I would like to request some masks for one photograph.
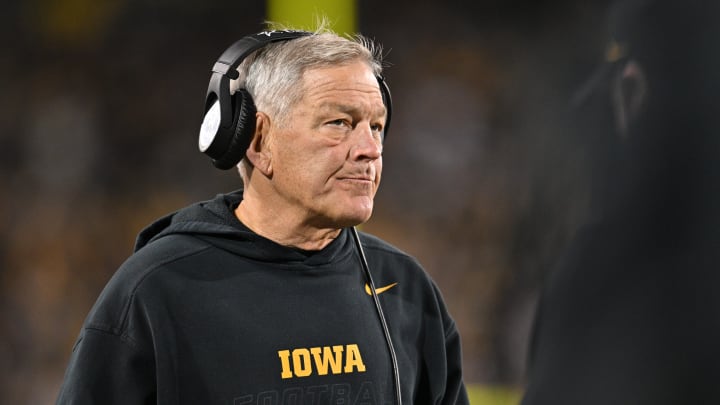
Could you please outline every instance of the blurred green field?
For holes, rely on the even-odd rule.
[[[523,392],[519,389],[510,387],[492,386],[476,384],[467,384],[466,388],[467,388],[471,405],[519,405],[521,398]]]

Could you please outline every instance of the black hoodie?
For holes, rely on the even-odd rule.
[[[57,404],[389,404],[394,403],[392,362],[376,308],[366,288],[358,250],[348,229],[321,251],[309,252],[281,246],[248,230],[232,213],[243,195],[240,191],[190,206],[156,221],[138,236],[135,251],[110,280],[88,316],[74,348]],[[413,258],[371,235],[359,234],[388,324],[399,365],[403,402],[407,404],[468,404],[461,373],[461,352],[458,332],[433,281]]]

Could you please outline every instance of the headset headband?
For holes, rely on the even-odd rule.
[[[212,74],[206,96],[206,111],[215,100],[219,100],[221,109],[221,127],[230,128],[233,123],[232,104],[230,100],[229,82],[239,77],[238,67],[244,59],[257,50],[273,42],[289,40],[311,35],[311,32],[287,30],[283,31],[267,31],[247,36],[237,41],[224,51],[212,68]]]

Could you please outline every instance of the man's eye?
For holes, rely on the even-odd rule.
[[[333,120],[328,122],[329,125],[342,126],[347,125],[347,123],[345,120],[341,119],[336,119],[338,120]]]

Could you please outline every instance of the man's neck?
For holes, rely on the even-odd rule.
[[[285,212],[276,212],[270,209],[262,208],[255,201],[243,199],[234,211],[237,218],[246,226],[254,232],[281,245],[311,251],[320,250],[332,242],[340,233],[342,229],[328,228],[318,228],[307,224]]]

